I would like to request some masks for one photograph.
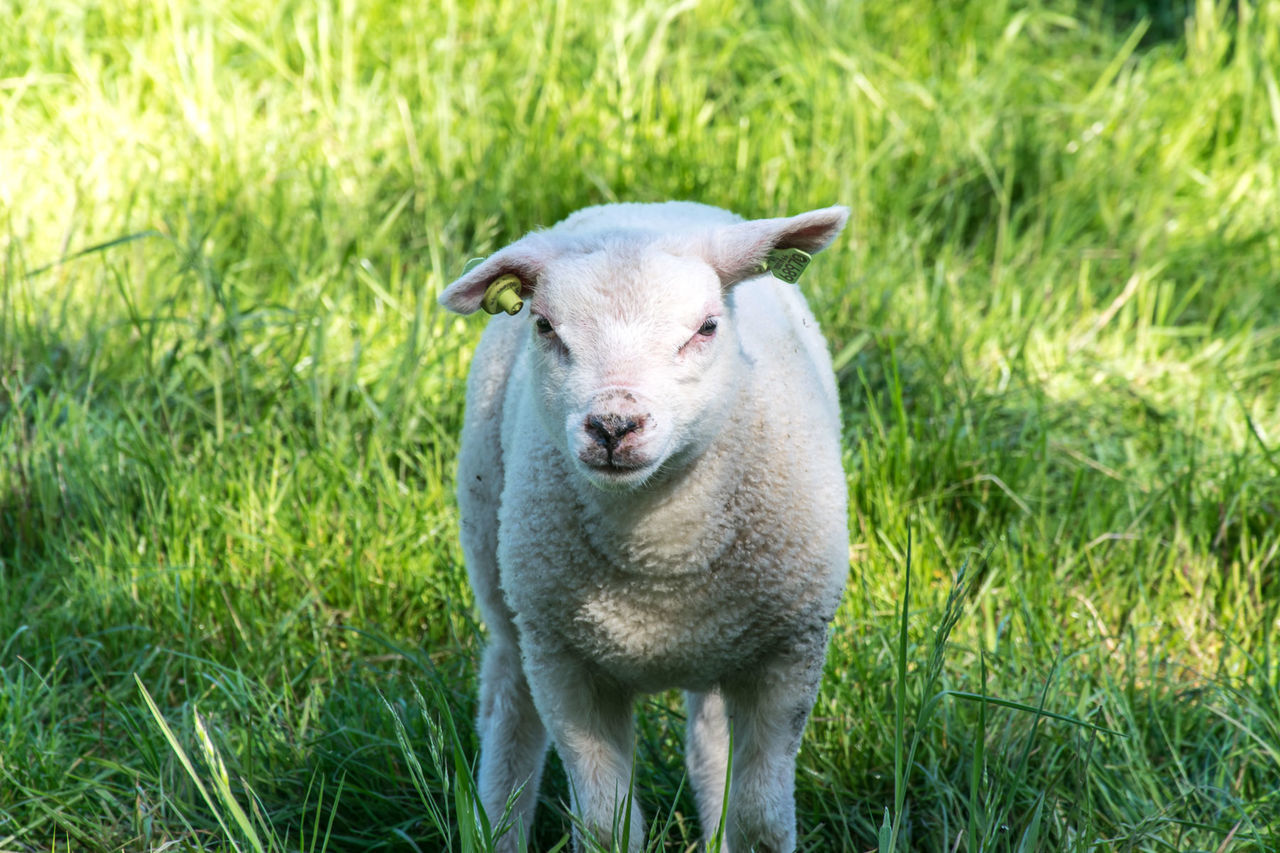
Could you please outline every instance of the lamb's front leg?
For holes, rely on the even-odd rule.
[[[724,685],[724,695],[733,738],[733,756],[726,828],[726,850],[763,853],[788,853],[796,847],[794,788],[796,762],[803,731],[814,702],[821,676],[823,657],[809,652],[773,662],[755,677]]]
[[[723,698],[718,689],[703,693],[691,692],[686,694],[687,719],[685,749],[686,764],[695,794],[700,822],[704,839],[709,843],[720,825],[727,779],[729,754],[729,730]]]
[[[644,820],[631,788],[633,753],[633,694],[562,655],[534,652],[529,654],[526,666],[536,705],[551,734],[557,751],[569,775],[573,812],[587,833],[606,849],[641,850],[644,838]],[[575,848],[580,851],[585,849],[579,828],[575,827]]]

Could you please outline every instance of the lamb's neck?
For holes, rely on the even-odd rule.
[[[727,506],[741,478],[740,461],[714,443],[695,459],[666,473],[644,488],[622,492],[607,492],[587,485],[580,493],[583,509],[583,525],[595,547],[619,570],[662,577],[705,571],[717,555],[723,552],[736,533]]]

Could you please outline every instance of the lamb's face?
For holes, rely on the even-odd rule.
[[[742,221],[727,212],[690,203],[605,205],[578,212],[547,232],[533,232],[471,267],[440,294],[441,305],[465,315],[479,310],[490,286],[513,279],[520,297],[527,301],[534,397],[547,435],[579,474],[600,488],[620,490],[640,487],[662,472],[676,470],[702,452],[720,432],[739,395],[739,383],[748,368],[739,349],[726,292],[761,273],[774,250],[798,249],[811,254],[827,247],[847,221],[848,209],[834,206],[790,217]]]
[[[704,259],[674,256],[652,247],[624,246],[561,258],[544,275],[530,303],[529,322],[537,396],[544,426],[577,470],[599,488],[615,490],[640,487],[661,470],[677,467],[701,451],[721,425],[733,395],[733,361],[737,354],[730,313],[721,291],[720,280]]]

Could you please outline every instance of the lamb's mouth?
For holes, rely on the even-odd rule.
[[[656,460],[647,460],[623,459],[612,457],[603,460],[597,457],[585,458],[580,456],[579,460],[589,477],[598,484],[626,486],[647,480],[657,467]]]
[[[595,473],[614,476],[622,476],[652,467],[653,463],[648,460],[624,460],[610,457],[603,461],[595,459],[581,459],[582,463],[590,470]]]

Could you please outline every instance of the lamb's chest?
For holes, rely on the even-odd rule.
[[[504,498],[499,554],[503,591],[520,627],[523,640],[566,651],[642,691],[675,687],[702,689],[758,663],[768,650],[793,634],[814,594],[812,582],[777,545],[782,539],[769,524],[745,523],[743,507],[694,492],[695,486],[724,482],[708,477],[682,483],[683,489],[659,494],[633,512],[584,511],[584,500],[573,488],[532,492],[524,482],[512,483]],[[559,460],[539,459],[553,472]],[[708,513],[707,506],[719,506],[719,513]]]
[[[768,596],[747,579],[731,577],[732,566],[712,566],[680,576],[655,577],[625,573],[597,564],[600,571],[591,578],[559,576],[550,566],[540,579],[543,593],[535,596],[514,595],[512,603],[524,635],[536,634],[539,641],[557,643],[620,681],[646,691],[670,688],[703,689],[758,662],[762,654],[790,629],[788,608],[780,607],[777,596]]]

